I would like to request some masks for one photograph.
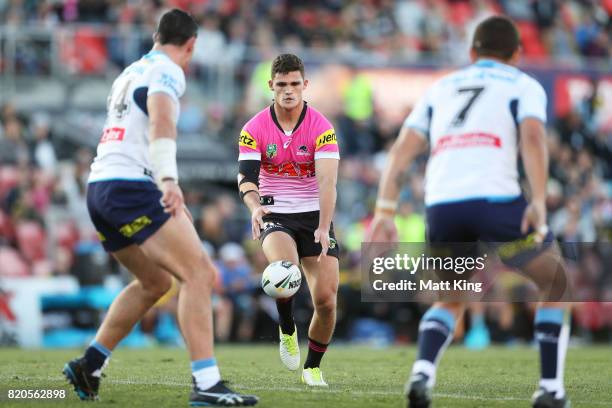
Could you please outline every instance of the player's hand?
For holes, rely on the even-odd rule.
[[[546,224],[546,206],[544,201],[534,201],[529,204],[525,210],[521,224],[521,231],[524,235],[528,232],[530,227],[536,232],[536,242],[541,243],[548,233],[548,227]]]
[[[394,215],[376,214],[373,219],[368,229],[364,242],[397,242],[398,236],[397,229],[394,220]]]
[[[161,190],[163,195],[162,196],[161,202],[164,207],[164,212],[169,213],[174,216],[177,215],[179,211],[183,211],[184,203],[183,193],[177,183],[173,180],[168,180],[162,181]]]
[[[321,262],[321,257],[326,256],[330,245],[329,229],[320,227],[315,230],[314,235],[314,243],[320,243],[322,247],[322,250],[316,262]]]
[[[252,236],[254,241],[260,238],[261,232],[264,228],[263,216],[267,214],[271,213],[271,210],[263,206],[258,206],[252,213],[251,219],[252,229]]]

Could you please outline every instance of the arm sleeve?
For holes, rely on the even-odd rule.
[[[314,152],[314,160],[326,158],[340,159],[339,148],[337,140],[337,136],[332,124],[323,116],[321,114],[319,128],[316,133]]]
[[[176,65],[163,62],[165,63],[158,63],[151,71],[147,96],[158,92],[162,92],[168,94],[178,103],[179,99],[183,94],[185,90],[185,77],[181,68]]]
[[[402,127],[413,129],[419,134],[425,138],[429,136],[430,125],[432,112],[432,107],[430,101],[429,91],[425,96],[419,100],[411,112],[405,120]]]
[[[528,76],[523,86],[519,98],[517,116],[517,120],[520,124],[524,119],[529,117],[538,119],[546,125],[547,116],[546,112],[547,106],[547,96],[542,86],[537,81]]]
[[[238,161],[247,160],[257,160],[261,161],[261,156],[260,145],[256,138],[256,134],[248,124],[241,130],[238,143],[239,145],[239,154]]]
[[[315,151],[314,158],[315,160],[325,158],[340,159],[339,150],[337,141],[337,137],[334,129],[330,128],[319,135],[315,140]]]
[[[261,166],[261,160],[239,160],[239,173],[245,177],[239,182],[239,185],[246,182],[250,182],[253,183],[259,187],[259,177]]]

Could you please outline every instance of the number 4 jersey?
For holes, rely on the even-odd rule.
[[[520,195],[517,166],[519,125],[526,118],[534,118],[546,123],[546,94],[538,82],[516,68],[488,59],[481,59],[473,65],[445,76],[434,84],[405,121],[404,126],[416,129],[418,133],[429,139],[431,154],[426,169],[425,203],[429,206],[437,204],[478,198],[496,201],[510,200]]]
[[[340,159],[336,135],[332,125],[323,115],[304,102],[302,113],[293,131],[284,131],[277,120],[273,105],[256,114],[242,129],[239,140],[239,160],[257,160],[262,162],[259,178],[259,188],[261,195],[272,196],[274,204],[269,207],[275,213],[299,213],[319,210],[319,194],[318,185],[315,175],[315,160],[323,158]]]
[[[126,68],[114,82],[107,103],[107,116],[102,135],[97,150],[97,155],[91,167],[89,182],[108,180],[153,180],[149,158],[148,147],[149,143],[148,126],[149,122],[147,106],[147,96],[161,91],[170,96],[175,102],[174,115],[178,118],[180,106],[179,99],[185,91],[185,78],[183,70],[162,52],[153,50]]]

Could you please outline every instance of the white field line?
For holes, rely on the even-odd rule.
[[[347,394],[347,390],[332,389],[308,389],[303,387],[255,386],[247,386],[236,383],[231,383],[230,385],[240,389],[246,389],[250,391],[308,392],[313,393],[322,393]],[[128,378],[124,379],[113,379],[105,378],[102,383],[125,385],[164,386],[179,387],[192,387],[192,382],[181,382],[161,380],[143,381],[145,380],[136,380]],[[487,401],[530,401],[530,398],[504,397],[488,397],[446,393],[434,393],[433,396],[437,397],[464,400]],[[34,382],[46,381],[55,382],[67,382],[63,377],[55,377],[51,376],[43,377],[20,377],[17,381]],[[362,390],[351,390],[349,394],[358,395],[380,395],[389,396],[390,392],[372,390],[368,391]],[[605,406],[609,406],[609,402],[599,401],[572,400],[573,403],[578,404]],[[0,376],[1,381],[10,380],[16,381],[15,376],[5,376]]]

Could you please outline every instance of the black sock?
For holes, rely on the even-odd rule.
[[[108,357],[108,355],[104,353],[95,346],[91,345],[86,350],[84,354],[84,359],[85,357],[87,369],[90,374],[102,368],[105,362]]]
[[[454,329],[454,316],[448,310],[441,308],[430,308],[423,317],[419,326],[418,348],[417,355],[417,361],[424,360],[436,365],[440,354],[446,348],[452,337]]]
[[[327,349],[328,344],[320,343],[310,338],[309,339],[309,345],[307,357],[304,364],[304,369],[310,368],[319,367],[322,358]]]
[[[536,313],[535,320],[535,337],[539,344],[541,372],[540,386],[544,388],[549,392],[553,392],[557,398],[563,397],[565,393],[563,385],[563,371],[569,333],[568,328],[563,326],[565,310],[560,308],[539,308]]]
[[[292,313],[293,297],[286,299],[277,299],[276,304],[279,315],[279,323],[282,333],[288,335],[292,335],[295,329],[295,325]]]

